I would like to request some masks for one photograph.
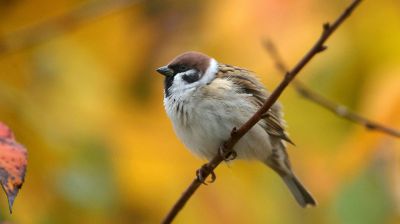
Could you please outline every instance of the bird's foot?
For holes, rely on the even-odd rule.
[[[209,164],[204,164],[201,168],[196,171],[197,180],[201,182],[202,184],[207,185],[207,183],[212,183],[216,180],[216,176],[214,172],[208,165]],[[211,175],[211,179],[208,181],[206,181],[208,175]]]
[[[233,150],[227,150],[224,145],[225,144],[222,144],[219,149],[219,153],[221,157],[222,157],[225,162],[228,162],[233,160],[236,159],[237,155],[237,153]]]

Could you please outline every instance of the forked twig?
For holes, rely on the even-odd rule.
[[[225,153],[223,156],[221,153],[216,153],[216,156],[209,162],[202,167],[207,167],[202,171],[205,178],[209,176],[220,163],[232,153],[234,145],[262,118],[262,115],[266,113],[277,100],[284,90],[306,64],[316,55],[326,49],[324,45],[325,42],[338,27],[342,24],[344,20],[350,16],[353,11],[361,2],[361,0],[354,0],[335,21],[331,26],[329,23],[323,24],[323,30],[321,35],[314,45],[297,64],[293,69],[286,73],[285,77],[275,90],[271,94],[264,104],[247,122],[237,129],[233,129],[231,136],[221,147]],[[195,178],[186,190],[181,196],[166,216],[162,223],[171,223],[197,189],[201,186],[202,182],[197,178]],[[219,152],[217,148],[215,152]]]
[[[325,97],[309,88],[299,80],[292,80],[291,84],[297,92],[298,94],[324,108],[330,111],[336,115],[352,122],[363,126],[367,129],[373,131],[379,131],[392,136],[400,138],[400,131],[370,120],[351,111],[345,106],[334,102]],[[286,74],[287,68],[282,58],[274,44],[271,40],[267,39],[264,43],[264,45],[268,53],[275,63],[277,70],[283,74]]]

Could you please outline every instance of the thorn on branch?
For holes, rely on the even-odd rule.
[[[365,123],[365,125],[366,129],[371,130],[377,129],[376,128],[376,126],[370,123]]]
[[[323,24],[323,29],[325,32],[330,29],[330,23],[328,22]]]
[[[318,49],[318,53],[319,53],[327,49],[327,46],[323,45],[321,45]]]
[[[288,71],[285,73],[284,80],[285,81],[289,81],[290,82],[292,74]]]

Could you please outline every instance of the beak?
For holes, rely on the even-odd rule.
[[[167,76],[165,77],[172,76],[173,76],[174,72],[174,71],[166,66],[162,66],[164,67],[161,67],[155,70],[162,75]]]

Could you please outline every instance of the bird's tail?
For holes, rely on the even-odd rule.
[[[309,192],[308,192],[298,179],[297,179],[295,175],[291,174],[287,175],[281,177],[290,190],[296,200],[300,205],[301,207],[305,207],[308,205],[315,206],[316,202]]]

